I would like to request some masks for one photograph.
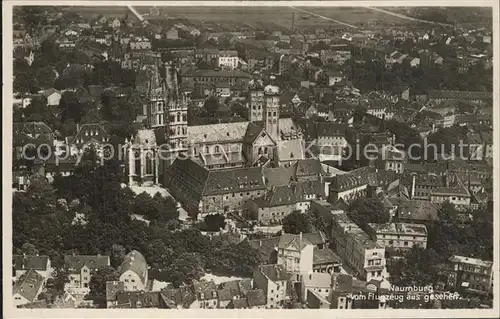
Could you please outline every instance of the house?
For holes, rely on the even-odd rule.
[[[27,304],[35,302],[37,297],[41,293],[44,283],[44,279],[35,269],[30,269],[22,275],[15,283],[13,287],[13,292],[14,306],[16,307]]]
[[[379,281],[373,280],[369,282],[365,282],[358,280],[351,275],[343,274],[333,274],[331,282],[331,292],[329,300],[330,304],[330,309],[382,309],[387,307],[387,304],[391,301],[384,297],[390,295],[389,284]],[[379,298],[360,298],[356,296],[367,296],[369,295],[379,295]],[[397,295],[393,293],[394,298],[399,302]]]
[[[466,101],[472,102],[480,105],[485,104],[491,103],[493,96],[492,92],[468,91],[464,91],[430,90],[427,95],[428,101],[432,102],[437,104],[447,100]]]
[[[380,151],[382,155],[380,159],[381,168],[387,171],[393,171],[401,175],[404,171],[404,167],[406,160],[406,154],[402,151],[401,151],[396,148],[391,146],[392,147],[383,147]]]
[[[321,200],[314,200],[311,204],[311,210],[328,221],[331,221],[331,237],[336,248],[336,252],[347,264],[354,271],[353,275],[365,280],[368,282],[373,279],[382,280],[387,276],[385,254],[385,248],[381,246],[349,219],[344,210]]]
[[[312,273],[302,277],[301,284],[301,291],[302,301],[306,303],[309,308],[318,309],[324,308],[325,309],[329,309],[330,307],[329,297],[331,292],[331,287],[332,275],[328,273]]]
[[[452,266],[452,274],[451,278],[452,288],[460,292],[468,295],[487,296],[491,294],[493,290],[493,262],[474,258],[455,255],[448,259]]]
[[[224,69],[233,70],[237,68],[238,68],[239,62],[238,52],[236,51],[221,51],[219,52],[218,61],[218,67]]]
[[[274,186],[262,196],[248,201],[247,206],[249,216],[263,225],[269,225],[280,224],[286,216],[295,211],[305,212],[309,207],[309,202],[313,199],[322,197],[323,193],[322,185],[320,181],[303,181],[301,182],[296,182],[286,185]]]
[[[34,270],[46,280],[51,277],[51,271],[52,273],[50,257],[46,256],[17,255],[13,255],[13,263],[15,270],[15,277],[19,278],[30,269]]]
[[[124,291],[141,291],[146,290],[146,286],[148,278],[148,268],[147,263],[143,255],[135,250],[133,250],[125,256],[123,261],[119,268],[120,276],[118,281],[124,282]]]
[[[469,207],[471,203],[471,195],[468,189],[459,181],[459,184],[452,186],[438,187],[433,190],[430,195],[431,197],[431,202],[438,204],[442,204],[448,202],[454,205],[459,209],[465,209]]]
[[[124,282],[116,281],[110,281],[106,282],[106,304],[107,308],[112,308],[118,306],[117,293],[125,290]]]
[[[288,234],[281,235],[277,246],[278,251],[277,256],[277,264],[284,267],[285,271],[294,275],[297,280],[304,274],[308,274],[313,272],[313,259],[314,245],[305,238],[302,233],[298,235]]]
[[[426,250],[427,244],[427,230],[426,226],[419,224],[400,223],[378,224],[370,223],[368,234],[382,246],[388,248],[392,249],[395,251],[411,249],[414,246],[419,246]]]
[[[92,273],[96,271],[100,268],[110,267],[110,257],[101,255],[64,255],[64,264],[65,268],[68,272],[69,281],[67,284],[66,288],[72,289],[75,288],[77,289],[82,288],[88,289]]]
[[[433,221],[438,219],[438,207],[433,203],[429,201],[425,200],[413,200],[405,198],[389,198],[389,200],[393,206],[393,211],[396,219],[401,222],[416,223],[424,223],[428,221]]]
[[[186,285],[175,288],[171,285],[169,285],[161,290],[161,295],[165,302],[166,308],[171,309],[201,309],[200,305],[194,292],[191,287]]]
[[[248,291],[244,298],[236,299],[232,299],[229,303],[226,308],[229,309],[262,309],[267,308],[266,294],[263,289],[253,289]]]
[[[230,295],[232,300],[240,300],[246,297],[248,292],[252,290],[252,279],[244,279],[242,280],[237,280],[224,282],[219,285],[218,296],[219,294],[219,308],[227,308],[230,302],[225,297],[226,301],[221,303],[222,300],[220,292],[224,291],[223,295]]]
[[[362,230],[348,218],[345,212],[336,212],[332,214],[332,237],[338,254],[347,262],[348,266],[352,268],[360,279],[365,279],[367,282],[373,279],[380,280],[386,278],[387,274],[386,269],[385,248],[374,241]]]
[[[46,99],[48,107],[49,106],[59,106],[60,100],[62,96],[62,95],[60,91],[53,88],[52,88],[45,90],[42,94]]]
[[[170,40],[175,40],[179,39],[179,32],[177,28],[176,27],[172,27],[167,31],[165,35],[165,39]]]
[[[70,146],[75,147],[81,152],[93,146],[99,156],[103,156],[103,150],[102,146],[109,141],[109,135],[101,124],[93,123],[83,124],[81,125],[77,124],[77,133],[72,139],[69,143]]]
[[[138,291],[118,291],[116,294],[116,306],[112,306],[111,308],[121,308],[119,309],[128,308],[163,308],[163,309],[167,308],[164,300],[162,297],[160,292]]]
[[[211,281],[207,281],[201,280],[203,281],[193,281],[192,288],[193,286],[194,293],[199,303],[199,307],[202,309],[217,309],[219,300],[218,301],[217,287],[215,283]]]
[[[262,174],[262,168],[258,167],[249,167],[209,170],[190,159],[183,160],[177,159],[170,168],[169,180],[168,184],[175,195],[185,208],[190,210],[194,214],[199,214],[200,218],[205,214],[218,212],[223,213],[233,211],[240,211],[244,209],[247,201],[253,197],[258,197],[264,194],[266,187]],[[207,161],[210,159],[205,157]]]
[[[420,65],[420,58],[414,58],[410,60],[410,66],[413,68],[419,67]]]
[[[117,29],[121,27],[121,23],[119,19],[117,18],[116,18],[111,22],[111,26],[113,29]]]
[[[335,86],[336,84],[341,82],[344,78],[343,74],[339,71],[327,71],[326,73],[328,81],[328,86]]]
[[[253,278],[255,287],[264,291],[266,298],[266,308],[281,308],[288,299],[287,290],[287,285],[291,275],[285,270],[285,266],[281,265],[261,265],[254,271]]]
[[[365,196],[368,185],[373,185],[377,183],[376,169],[369,167],[363,167],[350,171],[345,174],[337,175],[333,177],[332,182],[328,186],[329,201],[337,201],[341,199],[348,202],[362,196]]]

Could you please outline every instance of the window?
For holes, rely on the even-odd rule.
[[[134,283],[135,283],[135,279],[131,279],[131,282]]]
[[[404,243],[404,246],[408,246],[408,242],[406,240]]]
[[[137,290],[137,286],[133,286],[133,290]]]

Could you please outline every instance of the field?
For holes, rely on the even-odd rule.
[[[369,24],[374,24],[378,26],[401,25],[411,23],[410,21],[361,7],[302,7],[298,8],[286,7],[159,7],[160,15],[154,20],[174,20],[181,19],[187,21],[196,26],[213,26],[221,30],[239,30],[258,29],[289,30],[292,26],[293,15],[295,12],[294,23],[295,27],[301,29],[330,28],[355,29],[347,25],[358,27]],[[133,16],[131,12],[125,7],[74,7],[67,9],[85,16],[103,14],[110,17],[116,16],[122,17],[126,14]],[[146,14],[145,19],[153,19],[149,15],[151,7],[136,6],[135,9],[142,14]]]

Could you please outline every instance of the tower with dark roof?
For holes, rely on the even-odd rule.
[[[264,126],[267,132],[273,139],[276,143],[280,139],[279,122],[279,108],[280,92],[279,87],[274,84],[275,77],[271,75],[271,83],[264,88],[264,108],[263,113]]]

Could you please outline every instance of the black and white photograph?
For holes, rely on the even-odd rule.
[[[44,309],[66,313],[66,317],[107,316],[111,308],[122,317],[150,313],[172,317],[191,309],[199,317],[230,312],[232,316],[297,317],[295,310],[314,310],[297,316],[388,317],[399,311],[400,317],[445,316],[492,316],[498,309],[498,212],[496,187],[499,159],[496,147],[498,116],[498,3],[457,1],[446,6],[430,2],[425,6],[412,6],[412,2],[387,1],[378,5],[344,1],[313,2],[209,2],[194,4],[130,1],[101,4],[97,1],[9,1],[4,7],[4,72],[3,139],[4,307],[12,318],[51,317]]]

